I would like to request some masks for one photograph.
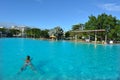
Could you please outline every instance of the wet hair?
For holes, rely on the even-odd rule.
[[[28,60],[30,60],[30,56],[28,54],[27,59]]]

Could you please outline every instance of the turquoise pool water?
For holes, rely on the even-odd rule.
[[[15,38],[2,38],[4,39],[0,39],[0,80],[120,80],[120,57],[120,45],[98,45],[81,43],[75,42],[61,41],[57,41],[37,40],[31,39]],[[31,68],[29,67],[25,70],[19,74],[17,74],[20,70],[24,63],[24,59],[25,59],[27,55],[29,55],[33,58],[32,62],[37,71],[37,73],[31,70]]]

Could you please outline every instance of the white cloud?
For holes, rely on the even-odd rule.
[[[106,3],[108,4],[104,4],[100,5],[100,7],[106,10],[111,11],[120,11],[120,5],[118,5],[114,3]]]

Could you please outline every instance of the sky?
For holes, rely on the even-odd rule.
[[[120,20],[120,0],[0,0],[0,24],[6,24],[19,25],[23,25],[40,28],[41,29],[51,29],[57,26],[59,26],[64,30],[66,31],[71,29],[72,27],[72,25],[76,24],[83,23],[83,24],[89,20],[88,16],[94,15],[95,16],[99,15],[103,13],[105,13],[109,15],[115,16],[116,18]]]

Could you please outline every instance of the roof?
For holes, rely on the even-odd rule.
[[[105,29],[101,29],[97,30],[76,30],[70,32],[105,32]]]

